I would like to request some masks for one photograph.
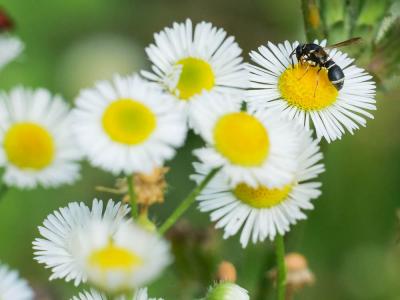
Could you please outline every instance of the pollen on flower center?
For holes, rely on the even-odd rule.
[[[149,137],[156,127],[156,118],[153,112],[147,107],[141,103],[131,99],[120,99],[110,104],[103,114],[102,123],[104,129],[111,139],[117,142],[124,144],[133,145],[142,143]]]
[[[22,123],[18,123],[14,125],[6,132],[4,140],[4,146],[5,152],[9,161],[16,166],[23,169],[30,169],[39,170],[48,166],[53,160],[55,152],[55,147],[53,138],[48,131],[41,126],[34,123],[26,122]]]
[[[90,255],[89,259],[89,263],[93,266],[97,267],[103,270],[118,269],[130,269],[134,267],[138,266],[142,264],[142,259],[133,252],[128,250],[121,247],[116,246],[111,243],[103,249],[97,250]]]
[[[295,68],[290,67],[285,70],[280,77],[278,85],[281,95],[289,104],[297,107],[300,109],[309,111],[312,110],[320,110],[331,105],[336,101],[338,94],[337,90],[328,78],[326,69],[321,69],[318,74],[318,67],[309,67],[307,71],[307,65],[302,64],[298,64],[293,67]]]
[[[212,69],[209,63],[201,59],[190,57],[183,59],[179,60],[176,64],[182,66],[182,68],[177,86],[175,87],[179,92],[179,97],[184,100],[188,100],[188,99],[196,94],[199,94],[203,89],[207,90],[211,90],[215,83],[215,77]]]
[[[243,183],[236,186],[233,190],[234,195],[241,201],[246,204],[255,208],[269,208],[275,206],[279,204],[286,199],[292,190],[294,184],[288,184],[280,188],[270,189],[264,186],[260,186],[256,188],[254,188]]]
[[[214,128],[214,139],[216,149],[230,161],[235,164],[246,166],[256,166],[262,164],[269,152],[269,137],[267,131],[261,122],[254,117],[244,112],[237,112],[224,115],[217,122]]]

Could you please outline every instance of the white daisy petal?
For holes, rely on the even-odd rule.
[[[26,280],[20,278],[18,272],[10,269],[4,265],[0,265],[0,299],[5,300],[34,300],[34,295],[33,290],[29,286]]]
[[[0,69],[2,68],[17,57],[22,51],[24,47],[24,45],[21,41],[21,40],[15,37],[10,36],[7,34],[1,34],[0,37]]]
[[[112,300],[108,298],[103,294],[97,291],[92,289],[90,292],[86,291],[82,292],[78,296],[74,296],[71,300]],[[160,298],[150,298],[148,297],[147,288],[142,288],[138,290],[137,290],[134,295],[132,299],[132,297],[121,296],[116,298],[116,300],[164,300]]]

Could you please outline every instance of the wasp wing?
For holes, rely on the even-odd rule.
[[[362,40],[360,37],[356,37],[331,45],[329,45],[323,48],[330,49],[337,48],[341,47],[346,46],[360,42]]]

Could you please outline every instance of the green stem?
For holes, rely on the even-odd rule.
[[[138,216],[137,203],[137,199],[136,194],[134,188],[133,179],[134,181],[133,175],[128,175],[130,176],[127,176],[128,187],[129,195],[131,206],[131,214],[133,219],[136,219]]]
[[[175,224],[178,219],[182,216],[195,200],[196,198],[209,182],[216,174],[220,169],[221,168],[212,169],[209,173],[198,186],[194,188],[190,194],[185,198],[175,210],[160,227],[159,230],[160,235],[163,235],[169,228]]]
[[[267,270],[271,270],[275,265],[275,260],[274,253],[272,249],[269,249],[265,251],[264,257],[259,270],[258,283],[256,288],[254,300],[263,300],[267,298],[268,293],[271,288],[271,281],[267,279],[266,272]]]
[[[0,201],[1,201],[9,190],[9,187],[3,183],[0,187]]]
[[[315,38],[320,40],[324,38],[324,27],[320,12],[320,9],[316,0],[301,0],[301,6],[303,15],[305,30],[306,35],[308,42],[312,42]]]
[[[277,284],[277,299],[280,300],[285,300],[286,284],[286,275],[285,254],[285,249],[284,240],[283,236],[278,234],[275,240],[275,244],[276,256],[278,273]]]

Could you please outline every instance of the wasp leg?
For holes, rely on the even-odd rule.
[[[296,47],[290,54],[291,62],[292,66],[292,70],[294,68],[294,64],[293,55],[294,55],[296,51]]]
[[[300,80],[307,74],[307,73],[310,67],[310,66],[308,63],[307,66],[306,70],[303,75],[299,78],[297,79]]]
[[[319,84],[319,72],[320,72],[322,68],[320,66],[317,72],[317,79],[316,86],[314,92],[314,98],[315,100],[316,92],[317,88]]]

